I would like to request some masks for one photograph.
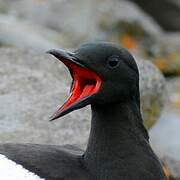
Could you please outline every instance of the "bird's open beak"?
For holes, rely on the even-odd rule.
[[[101,84],[101,78],[93,71],[89,69],[81,62],[80,62],[78,58],[76,58],[74,54],[63,50],[51,50],[47,52],[47,53],[51,54],[66,65],[68,68],[71,74],[73,80],[73,84],[71,90],[70,89],[70,94],[68,98],[62,106],[55,112],[51,118],[51,120],[54,120],[65,115],[66,114],[72,111],[83,107],[89,104],[90,102],[90,97],[91,97],[99,91]]]

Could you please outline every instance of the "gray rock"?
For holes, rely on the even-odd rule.
[[[0,51],[1,56],[0,59],[0,116],[0,142],[26,142],[37,143],[60,144],[65,144],[67,143],[80,145],[84,147],[86,143],[89,132],[90,120],[90,113],[89,108],[86,108],[73,112],[66,116],[54,122],[49,122],[48,119],[50,116],[56,109],[58,105],[63,103],[68,94],[70,83],[70,76],[64,66],[49,55],[40,54],[29,51],[10,48],[2,48]],[[140,82],[141,92],[144,106],[148,109],[152,107],[154,102],[159,105],[155,107],[159,113],[161,110],[161,104],[163,103],[164,79],[159,71],[149,62],[138,60],[141,75]],[[144,111],[145,117],[148,116],[149,111]],[[157,119],[157,115],[152,117],[153,119]]]
[[[157,44],[152,46],[153,47],[149,48],[151,51],[151,58],[150,58],[153,63],[158,66],[158,67],[166,76],[171,75],[180,75],[180,37],[180,33],[170,33],[166,34],[161,34],[157,39]]]
[[[44,0],[0,0],[0,4],[6,9],[6,13],[12,14],[22,19],[30,21],[36,24],[45,26],[58,31],[64,34],[71,39],[71,43],[72,41],[74,46],[84,41],[88,41],[96,39],[105,39],[107,35],[107,32],[101,28],[103,23],[104,24],[111,27],[114,24],[118,23],[119,21],[138,22],[143,26],[148,33],[153,34],[157,34],[161,32],[161,28],[150,18],[142,11],[136,6],[132,3],[124,0],[111,0],[113,1],[105,0],[85,0],[87,1],[79,0],[67,0],[69,1],[61,0],[50,0],[52,1]]]
[[[166,85],[165,80],[161,72],[151,63],[147,60],[142,60],[137,57],[136,56],[136,60],[139,68],[140,74],[140,90],[141,94],[142,114],[144,119],[144,123],[145,125],[148,129],[152,127],[158,118],[163,108],[166,101]]]
[[[180,1],[178,0],[165,0],[161,1],[153,0],[149,1],[137,0],[130,0],[136,3],[144,10],[152,16],[163,28],[164,29],[168,31],[179,31],[180,29],[180,20],[179,22],[180,16]],[[161,11],[159,13],[159,7]]]
[[[57,44],[62,44],[66,47],[67,46],[69,46],[68,43],[67,39],[61,33],[57,33],[57,32],[51,29],[44,27],[22,20],[19,19],[11,15],[0,15],[0,45],[7,46],[15,46],[21,48],[27,48],[36,50],[40,51],[44,51],[43,52],[52,47],[56,47],[60,46]]]
[[[160,119],[150,131],[150,136],[152,145],[154,149],[160,158],[164,160],[170,169],[174,177],[179,178],[180,178],[180,145],[179,141],[180,133],[180,78],[177,78],[170,80],[167,85],[169,100],[160,118]]]

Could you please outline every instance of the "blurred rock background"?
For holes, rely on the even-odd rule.
[[[85,0],[0,0],[0,142],[24,142],[58,144],[64,144],[68,143],[77,144],[84,148],[86,144],[89,131],[89,108],[72,113],[60,120],[52,123],[48,122],[48,118],[58,105],[62,103],[66,97],[70,82],[70,77],[62,65],[44,52],[52,48],[64,48],[72,50],[82,43],[89,41],[104,40],[118,43],[127,48],[131,51],[137,60],[140,71],[140,83],[142,106],[142,111],[144,118],[144,122],[150,133],[151,143],[158,156],[167,164],[170,171],[175,179],[180,178],[180,143],[179,139],[180,135],[180,72],[180,4],[178,0],[168,1],[170,0],[154,0],[144,3],[144,0]]]

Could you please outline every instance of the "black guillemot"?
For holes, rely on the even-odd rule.
[[[138,68],[132,55],[126,49],[114,44],[105,42],[85,43],[72,53],[64,50],[51,50],[47,52],[54,56],[66,65],[69,70],[73,80],[70,95],[66,102],[52,115],[51,120],[54,120],[63,116],[66,114],[90,104],[92,112],[91,129],[87,147],[85,151],[70,145],[65,146],[49,145],[27,144],[4,144],[0,145],[0,153],[29,171],[34,173],[39,177],[46,180],[163,180],[165,179],[161,164],[151,148],[149,142],[148,134],[144,126],[140,110],[139,75]]]

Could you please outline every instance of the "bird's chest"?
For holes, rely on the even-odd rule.
[[[100,165],[100,163],[96,168],[95,173],[92,179],[90,180],[155,180],[149,176],[149,174],[144,170],[146,169],[136,166],[138,167],[132,167],[132,164],[127,162],[122,162],[121,164],[119,159],[118,162],[114,161],[115,162],[104,163]]]
[[[93,180],[125,180],[130,180],[130,176],[132,173],[133,172],[129,173],[128,166],[127,164],[121,163],[120,163],[118,159],[117,163],[115,160],[114,162],[110,161],[103,161],[96,164],[98,165],[93,167],[96,168],[92,170],[93,172],[92,171],[93,176]]]

